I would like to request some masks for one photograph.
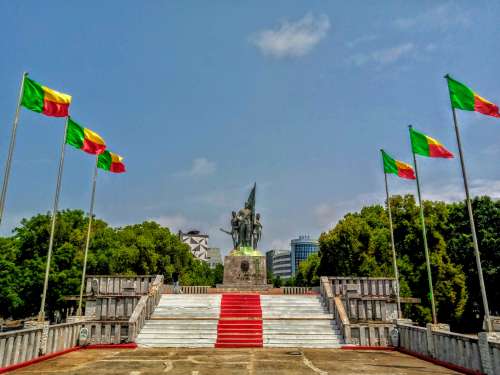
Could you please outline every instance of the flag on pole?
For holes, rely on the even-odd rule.
[[[495,117],[500,118],[499,107],[495,104],[488,101],[480,96],[465,85],[453,79],[448,75],[446,75],[449,89],[451,103],[453,108],[482,113],[482,114]]]
[[[453,154],[449,151],[439,142],[433,138],[426,135],[417,131],[410,127],[410,133],[412,148],[413,152],[418,155],[436,158],[454,158]]]
[[[35,81],[25,77],[23,94],[22,98],[21,105],[35,112],[43,113],[48,116],[57,117],[64,117],[68,116],[68,111],[72,98],[70,95],[58,92],[40,84]]]
[[[76,148],[86,152],[90,154],[102,154],[106,148],[105,141],[96,133],[88,129],[81,126],[75,122],[70,118],[68,118],[68,126],[66,139],[66,143]]]
[[[394,174],[402,178],[409,179],[415,179],[416,177],[413,168],[408,164],[398,160],[394,159],[383,150],[381,150],[382,154],[384,168],[384,172]]]
[[[106,150],[101,154],[98,157],[97,167],[104,170],[115,173],[122,173],[126,172],[125,166],[123,162],[123,158],[119,155]]]

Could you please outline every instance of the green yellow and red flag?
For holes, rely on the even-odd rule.
[[[436,158],[454,158],[453,154],[444,147],[440,142],[433,138],[417,131],[410,127],[410,135],[412,147],[413,152],[418,155]]]
[[[72,98],[70,95],[58,92],[54,90],[42,85],[35,81],[25,76],[24,81],[24,87],[21,105],[35,112],[43,113],[48,116],[57,117],[64,117],[68,116],[68,111]]]
[[[483,98],[465,85],[455,80],[448,75],[446,75],[447,79],[452,107],[459,109],[478,112],[486,115],[500,118],[499,106]]]
[[[105,151],[106,147],[105,142],[101,136],[89,129],[83,127],[78,124],[70,118],[68,118],[68,126],[66,138],[66,143],[76,148],[86,152],[90,154],[101,154]]]
[[[415,179],[416,177],[413,168],[408,164],[398,160],[394,159],[383,150],[381,150],[383,162],[384,170],[385,173],[389,173],[394,174],[402,178],[409,179]]]
[[[126,172],[125,166],[123,162],[123,158],[119,155],[112,152],[106,150],[98,156],[98,165],[97,163],[98,168],[111,172],[116,173],[122,173]]]

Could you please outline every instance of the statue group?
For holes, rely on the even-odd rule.
[[[238,211],[232,211],[231,218],[231,231],[220,230],[232,236],[234,249],[237,250],[243,248],[248,248],[257,249],[262,235],[262,225],[260,222],[260,214],[255,212],[255,203],[256,185],[255,183],[243,208]]]

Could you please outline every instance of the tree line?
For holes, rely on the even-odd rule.
[[[437,201],[424,201],[424,206],[433,281],[439,321],[451,324],[454,329],[466,332],[481,330],[483,316],[482,302],[467,210],[464,202],[448,203]],[[301,285],[319,285],[319,275],[342,276],[360,276],[381,277],[394,276],[388,217],[386,209],[380,205],[373,205],[362,208],[359,212],[348,213],[330,230],[320,235],[319,242],[320,251],[301,264],[296,278],[287,282]],[[401,295],[421,298],[421,304],[403,304],[403,315],[420,323],[431,322],[431,309],[418,205],[412,195],[392,196],[390,202],[392,211],[397,261],[400,274]],[[492,315],[500,315],[500,229],[500,202],[484,196],[473,200],[473,207],[489,304]]]
[[[179,280],[182,285],[213,285],[222,282],[223,268],[221,264],[213,270],[204,262],[194,258],[187,244],[182,243],[176,234],[154,222],[150,221],[118,228],[112,228],[102,220],[96,218],[92,225],[92,239],[89,250],[87,265],[87,275],[151,275],[160,274],[164,275],[166,284],[172,282],[173,273],[179,274]],[[0,237],[0,318],[22,318],[35,315],[39,312],[50,230],[50,213],[37,215],[22,221],[9,237]],[[78,294],[80,289],[88,217],[80,210],[66,210],[58,213],[53,255],[51,263],[47,301],[48,316],[68,305],[64,297]]]

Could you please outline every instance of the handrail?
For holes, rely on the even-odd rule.
[[[346,325],[350,324],[350,322],[344,306],[342,302],[340,297],[334,297],[336,316],[337,319],[337,316],[340,323],[341,321],[342,325]]]
[[[147,295],[141,297],[134,310],[128,322],[129,326],[129,333],[128,338],[129,342],[134,342],[137,336],[144,325],[146,320],[150,318],[161,297],[161,288],[163,284],[163,275],[157,275],[151,284]]]
[[[322,298],[326,305],[329,312],[332,313],[334,312],[333,299],[333,292],[331,284],[328,277],[323,276],[321,277],[320,278],[320,293],[322,297]]]

